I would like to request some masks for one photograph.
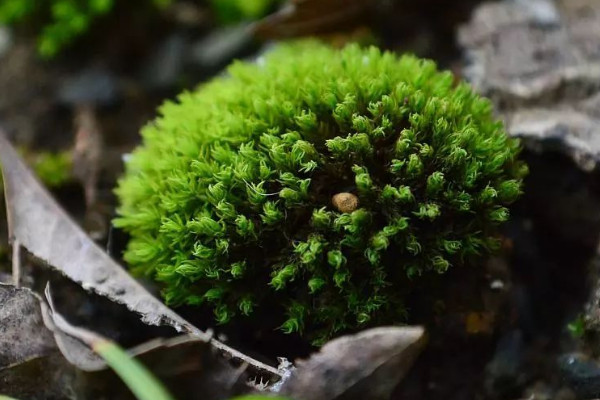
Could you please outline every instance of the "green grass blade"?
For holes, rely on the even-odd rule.
[[[101,340],[93,344],[93,350],[98,353],[115,372],[139,400],[175,400],[165,388],[140,362],[133,358],[115,343],[105,340]]]

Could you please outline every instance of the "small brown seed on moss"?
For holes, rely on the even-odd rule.
[[[332,203],[337,210],[343,213],[350,213],[356,210],[358,206],[359,202],[357,196],[351,193],[345,192],[340,193],[336,194],[332,197]]]

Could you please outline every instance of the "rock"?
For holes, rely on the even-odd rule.
[[[228,63],[234,58],[243,53],[252,40],[248,26],[244,24],[231,27],[218,28],[197,42],[193,44],[190,50],[190,63],[204,70],[215,70]]]
[[[559,358],[558,363],[560,369],[565,379],[576,394],[578,399],[597,399],[600,395],[600,365],[596,362],[579,353],[564,354]]]
[[[519,399],[542,400],[577,400],[576,394],[570,389],[566,387],[559,388],[558,390],[547,382],[543,381],[536,381],[527,388]]]
[[[142,79],[147,87],[152,90],[173,88],[180,78],[185,66],[185,54],[187,50],[187,40],[182,34],[174,33],[161,42],[144,66],[142,73]]]
[[[462,27],[459,32],[459,41],[465,50],[469,62],[463,72],[465,78],[470,81],[479,92],[491,98],[498,112],[505,122],[509,134],[523,138],[528,147],[535,150],[556,150],[568,155],[583,169],[587,171],[594,169],[600,160],[600,30],[600,0],[515,0],[481,5],[475,12],[469,24]]]
[[[498,395],[504,393],[510,393],[518,384],[522,384],[521,367],[524,347],[523,340],[523,336],[520,331],[517,330],[506,333],[499,341],[493,358],[487,365],[485,370],[485,388],[488,393],[492,395]]]
[[[8,27],[0,25],[0,59],[6,54],[11,47],[13,42],[12,38],[12,34]]]
[[[80,105],[84,104],[91,105],[109,105],[116,102],[120,95],[119,84],[116,77],[111,72],[104,68],[95,66],[84,70],[68,78],[58,87],[56,96],[59,102],[68,105]]]

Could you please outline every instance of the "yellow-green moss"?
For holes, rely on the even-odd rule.
[[[412,280],[421,275],[441,273],[471,257],[483,255],[496,246],[495,227],[509,218],[507,206],[519,196],[526,167],[516,159],[520,144],[506,136],[502,124],[493,118],[490,102],[477,96],[464,82],[455,87],[451,73],[437,71],[434,62],[351,46],[339,51],[314,43],[283,45],[255,63],[234,63],[226,75],[161,106],[159,117],[142,130],[144,144],[134,152],[117,190],[121,203],[116,224],[132,235],[124,258],[137,271],[153,277],[164,284],[164,295],[169,305],[190,304],[214,308],[216,322],[225,323],[237,316],[248,316],[280,326],[285,332],[299,332],[319,342],[339,332],[375,324],[400,322],[405,314],[404,301]],[[343,213],[331,204],[332,195],[349,191],[360,199],[357,210]]]

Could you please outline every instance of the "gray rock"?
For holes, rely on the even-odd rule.
[[[190,62],[195,65],[203,69],[212,69],[217,68],[227,63],[240,54],[244,49],[252,40],[248,25],[243,24],[231,27],[226,27],[217,29],[191,46]]]
[[[600,395],[600,366],[597,361],[592,360],[581,354],[577,353],[563,354],[558,361],[559,368],[567,382],[576,394],[578,399],[597,399]]]
[[[109,71],[100,67],[91,67],[80,72],[66,79],[59,85],[56,96],[59,102],[70,105],[79,105],[83,104],[96,105],[108,105],[117,101],[120,95],[119,83],[116,77]]]
[[[185,54],[187,50],[187,40],[180,34],[174,33],[160,43],[154,53],[145,64],[142,74],[142,78],[146,86],[150,89],[160,89],[171,88],[175,86],[183,71],[185,66]]]
[[[523,378],[521,370],[523,359],[524,344],[523,343],[523,336],[520,331],[517,330],[506,333],[499,341],[493,358],[487,365],[485,369],[485,388],[487,392],[491,394],[509,393],[516,386],[523,383]]]
[[[600,0],[514,0],[482,5],[475,11],[471,21],[459,30],[459,40],[469,61],[463,72],[465,78],[470,81],[479,92],[491,98],[500,116],[505,120],[507,129],[511,135],[522,137],[526,145],[535,150],[558,150],[570,156],[582,169],[588,171],[598,166],[600,156]]]
[[[13,41],[12,36],[12,34],[9,28],[5,26],[0,25],[0,59],[5,55],[12,46]]]

